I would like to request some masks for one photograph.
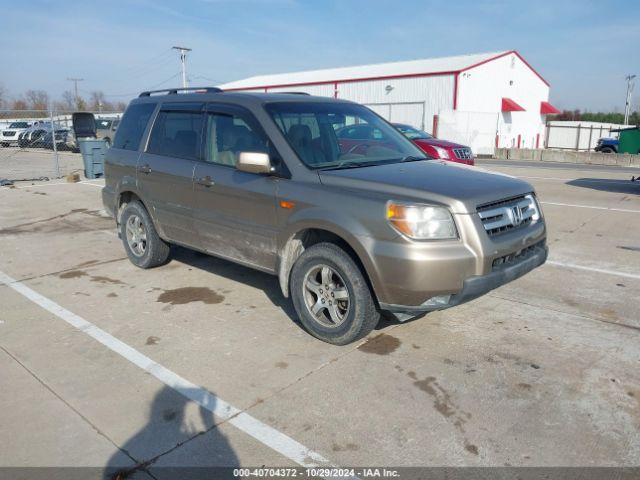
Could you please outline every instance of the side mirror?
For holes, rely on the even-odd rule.
[[[250,173],[267,174],[272,172],[273,170],[270,160],[269,155],[265,153],[255,152],[240,152],[236,166],[238,170]]]

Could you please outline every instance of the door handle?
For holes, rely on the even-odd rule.
[[[145,164],[145,165],[137,167],[137,171],[140,173],[147,174],[151,173],[152,171],[151,167],[147,164]]]
[[[198,178],[196,181],[197,184],[207,187],[214,185],[214,181],[212,180],[210,176],[203,176],[205,177]]]

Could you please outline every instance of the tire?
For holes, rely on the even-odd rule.
[[[170,246],[159,237],[149,214],[141,202],[134,200],[126,205],[121,217],[120,233],[126,253],[133,264],[144,269],[153,268],[164,264],[167,260],[170,253]],[[144,236],[144,240],[142,237],[141,232]]]
[[[357,265],[345,251],[336,245],[329,243],[319,243],[306,250],[296,261],[291,272],[289,285],[294,307],[303,326],[310,334],[323,341],[336,345],[346,345],[364,337],[374,329],[379,320],[380,316],[366,280]],[[311,310],[317,306],[319,311],[314,314]],[[342,299],[346,291],[347,297]],[[313,289],[307,288],[309,284]],[[331,302],[331,306],[326,305]]]
[[[104,139],[104,142],[105,146],[107,149],[111,147],[111,141],[108,137]]]
[[[601,153],[611,154],[617,152],[611,147],[602,147],[600,150]]]

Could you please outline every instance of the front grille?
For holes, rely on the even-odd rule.
[[[11,137],[15,135],[16,132],[14,131],[3,131],[3,136],[7,137]]]
[[[493,260],[492,265],[492,270],[496,270],[507,267],[532,255],[535,250],[540,247],[544,246],[544,240],[535,244],[510,254],[499,257]]]
[[[494,236],[517,228],[521,228],[532,223],[539,216],[538,207],[532,195],[522,195],[520,196],[502,200],[479,206],[477,210],[484,227],[489,236]]]
[[[473,159],[473,154],[470,148],[457,148],[453,149],[455,156],[459,159],[468,160]]]

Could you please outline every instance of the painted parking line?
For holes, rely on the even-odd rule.
[[[146,356],[140,352],[81,317],[66,309],[4,273],[0,271],[0,284],[4,284],[73,327],[97,341],[109,349],[153,376],[161,382],[208,411],[294,462],[303,467],[331,466],[328,460],[318,453],[311,450],[285,434],[242,411],[202,387],[194,384]]]
[[[53,182],[40,184],[30,185],[15,185],[14,188],[18,189],[35,188],[51,186],[66,185],[76,185],[76,184],[93,186],[98,187],[103,187],[105,183],[92,183],[95,181],[87,180],[86,181],[74,182]]]
[[[577,204],[570,204],[566,203],[554,202],[541,201],[540,203],[546,205],[560,206],[576,208],[581,208],[601,210],[615,211],[619,212],[634,213],[640,213],[640,210],[632,209],[623,209],[619,208],[598,206]]]
[[[636,279],[640,279],[640,274],[629,273],[620,271],[586,266],[572,264],[558,261],[548,260],[545,264],[563,268],[580,270],[617,276],[628,278]]]

